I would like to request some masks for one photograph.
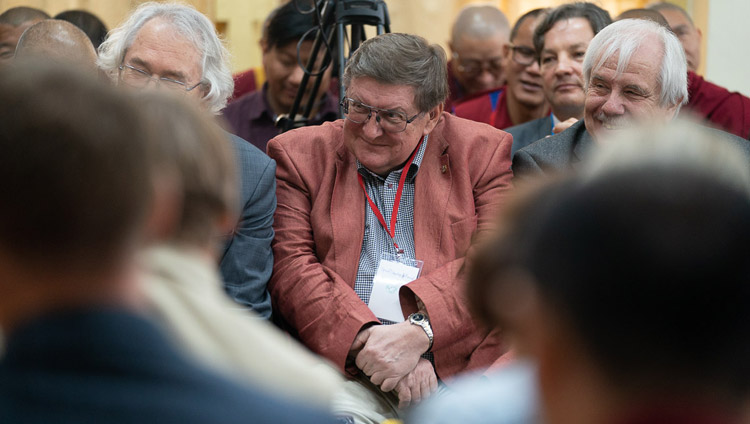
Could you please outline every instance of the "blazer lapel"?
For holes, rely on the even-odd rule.
[[[365,210],[365,198],[357,179],[357,169],[356,162],[353,156],[342,142],[341,147],[337,150],[336,173],[329,214],[331,219],[334,261],[333,267],[353,288],[360,257],[364,232]]]
[[[441,258],[433,252],[441,252],[440,242],[443,238],[441,233],[446,227],[444,222],[452,187],[452,177],[449,156],[447,152],[448,142],[442,135],[443,121],[429,135],[424,157],[415,180],[414,221],[414,235],[416,259],[424,261],[423,273],[427,273],[440,266]]]

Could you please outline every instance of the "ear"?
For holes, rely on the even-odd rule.
[[[263,54],[267,54],[270,49],[269,45],[266,39],[265,38],[261,38],[259,42],[260,47]]]
[[[435,128],[442,116],[444,105],[445,104],[441,103],[440,104],[428,112],[427,113],[427,117],[428,121],[423,131],[423,135],[427,135]]]

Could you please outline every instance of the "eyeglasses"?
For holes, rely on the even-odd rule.
[[[523,46],[515,46],[511,45],[512,53],[512,59],[520,65],[527,66],[532,65],[537,59],[535,50],[529,47]]]
[[[402,132],[406,129],[408,124],[414,121],[419,116],[423,114],[421,112],[416,114],[409,119],[405,113],[372,107],[350,98],[344,98],[340,103],[345,118],[355,123],[366,123],[375,111],[376,116],[376,120],[385,132],[394,133]]]
[[[467,60],[459,60],[457,53],[452,56],[459,61],[458,62],[457,70],[469,77],[474,77],[480,75],[485,69],[493,75],[499,75],[502,71],[502,58],[494,58],[486,61],[466,59]]]
[[[188,86],[186,83],[166,77],[159,77],[150,75],[147,71],[137,68],[127,64],[119,65],[120,75],[120,79],[128,85],[137,88],[144,88],[153,80],[165,88],[174,91],[185,92],[189,92],[204,83],[202,81],[192,86]]]

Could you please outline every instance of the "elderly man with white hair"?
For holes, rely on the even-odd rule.
[[[137,8],[121,26],[111,31],[107,39],[99,48],[99,66],[118,84],[139,89],[158,88],[191,98],[200,103],[206,110],[216,114],[225,106],[234,89],[229,64],[229,54],[218,37],[210,20],[193,8],[180,4],[144,3]],[[226,291],[234,300],[265,318],[271,316],[271,302],[266,286],[271,274],[273,259],[270,245],[273,238],[273,215],[276,206],[275,187],[275,163],[257,148],[241,138],[227,134],[233,145],[240,171],[241,189],[239,219],[220,256],[220,267]]]
[[[680,42],[672,32],[652,21],[626,19],[610,25],[597,34],[589,45],[583,64],[583,71],[586,94],[584,108],[584,118],[562,133],[538,141],[516,152],[513,161],[513,170],[516,176],[522,178],[576,167],[590,149],[609,134],[628,127],[635,123],[664,123],[673,119],[688,99],[686,58]],[[747,142],[729,134],[724,135],[748,151]]]

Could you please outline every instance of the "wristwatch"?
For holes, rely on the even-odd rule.
[[[424,331],[428,337],[429,341],[429,346],[426,352],[429,352],[433,345],[433,339],[434,341],[433,332],[429,320],[425,313],[417,312],[411,314],[408,318],[410,323],[414,325],[420,326]]]

